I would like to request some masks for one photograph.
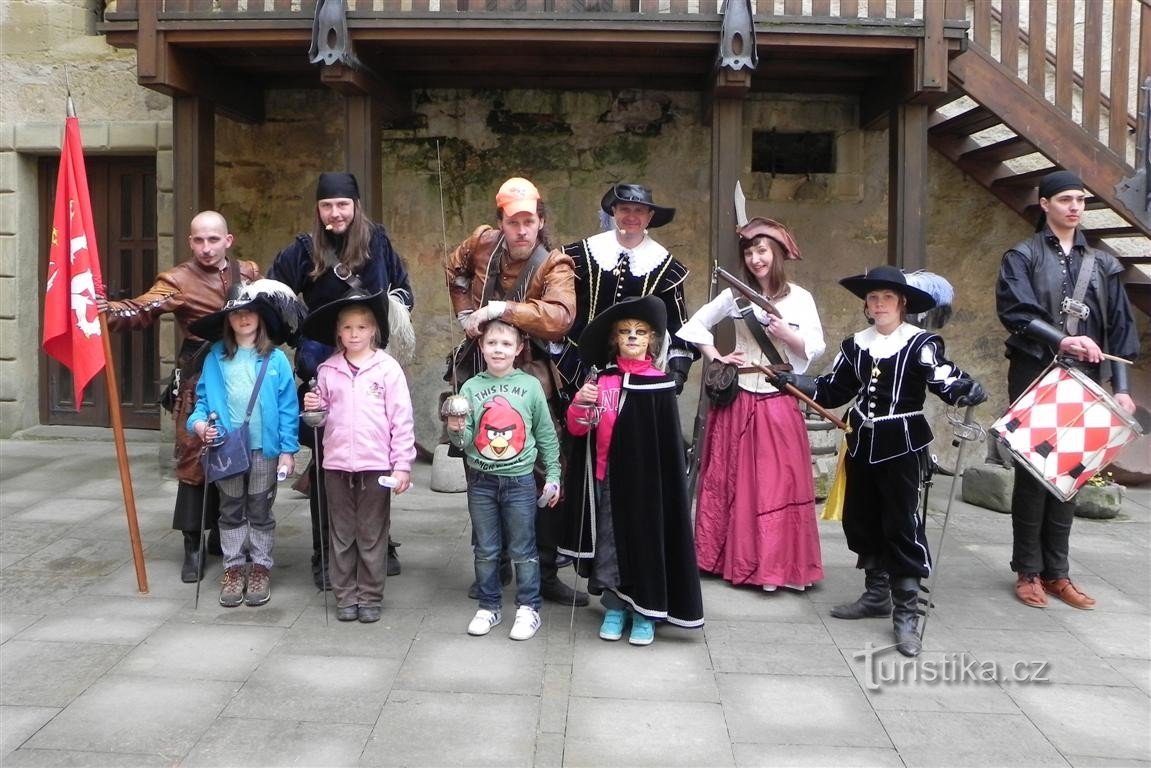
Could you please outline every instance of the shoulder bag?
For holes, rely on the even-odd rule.
[[[217,482],[247,472],[250,468],[250,450],[249,423],[251,415],[257,401],[261,385],[271,357],[270,353],[265,358],[260,368],[246,412],[244,421],[240,426],[225,433],[212,444],[206,444],[203,454],[205,476],[208,482]]]

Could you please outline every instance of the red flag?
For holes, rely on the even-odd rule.
[[[96,300],[97,290],[103,286],[78,122],[76,116],[69,116],[66,121],[56,193],[44,306],[43,341],[44,351],[72,371],[76,408],[80,410],[84,390],[93,377],[103,369],[105,362],[101,325]]]

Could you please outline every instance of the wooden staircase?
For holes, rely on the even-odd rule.
[[[1085,36],[1078,62],[1087,71],[1078,74],[1072,40],[1060,31],[1053,54],[1040,39],[1033,47],[1027,34],[1018,27],[1018,0],[1002,0],[997,10],[986,0],[973,0],[972,41],[967,50],[949,62],[949,90],[934,101],[929,130],[930,145],[1031,223],[1038,219],[1037,190],[1039,179],[1051,171],[1066,167],[1080,175],[1091,194],[1083,225],[1089,240],[1115,253],[1128,268],[1125,277],[1132,300],[1148,315],[1151,310],[1151,211],[1137,210],[1118,194],[1115,187],[1135,176],[1135,134],[1147,131],[1145,116],[1138,119],[1128,113],[1130,82],[1127,44],[1134,15],[1128,2],[1117,0],[1112,9],[1112,74],[1107,95],[1101,92],[1099,50],[1102,45],[1102,3],[1086,3],[1078,9]],[[1151,5],[1140,4],[1136,52],[1140,83],[1146,82],[1151,54]],[[1056,29],[1071,29],[1076,3],[1059,0]],[[1046,29],[1045,3],[1031,2],[1031,28]],[[1019,41],[1028,46],[1026,80],[1019,74]],[[1048,69],[1054,69],[1055,88],[1048,94],[1045,77]],[[1104,114],[1107,143],[1100,139],[1099,123]]]

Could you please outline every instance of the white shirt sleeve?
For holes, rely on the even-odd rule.
[[[785,321],[798,331],[804,342],[804,353],[800,355],[786,347],[786,353],[795,373],[800,374],[805,372],[813,361],[822,355],[826,348],[822,325],[812,295],[804,289],[792,284],[790,294],[778,303]]]
[[[731,289],[724,289],[719,295],[696,311],[686,323],[675,333],[678,337],[690,343],[714,346],[714,337],[710,330],[725,317],[740,317],[733,294]]]

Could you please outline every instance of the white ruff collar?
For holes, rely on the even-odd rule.
[[[906,346],[908,342],[923,330],[905,321],[891,333],[887,335],[880,334],[873,326],[854,334],[854,340],[857,346],[869,352],[872,358],[876,360],[886,359],[896,354]]]
[[[629,270],[633,275],[642,276],[657,268],[670,254],[663,246],[646,236],[639,246],[630,250],[620,245],[613,229],[590,237],[586,240],[590,255],[600,269],[606,271],[611,271],[617,266],[620,254],[626,252],[629,257]]]

